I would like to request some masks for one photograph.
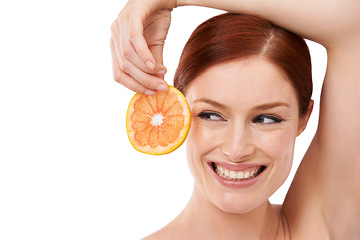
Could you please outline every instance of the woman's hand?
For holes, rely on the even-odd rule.
[[[167,84],[163,79],[166,72],[162,56],[164,42],[170,25],[171,11],[176,5],[176,0],[130,0],[115,20],[111,27],[112,36],[110,41],[112,57],[112,63],[114,80],[118,82],[133,91],[150,95],[155,94],[155,90],[167,90]]]

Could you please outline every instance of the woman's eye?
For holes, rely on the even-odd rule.
[[[198,114],[198,117],[205,120],[216,121],[224,121],[224,119],[220,114],[212,112],[202,112]]]
[[[253,123],[266,124],[270,124],[279,123],[283,121],[282,119],[274,116],[266,115],[260,115],[258,116],[253,119]]]

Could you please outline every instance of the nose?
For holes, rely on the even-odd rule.
[[[255,146],[252,140],[251,134],[250,130],[245,127],[241,126],[236,126],[228,129],[227,133],[224,139],[222,149],[223,152],[229,160],[235,163],[244,161],[255,152]]]

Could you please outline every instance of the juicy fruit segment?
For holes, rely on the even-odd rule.
[[[131,99],[128,109],[126,123],[127,131],[130,142],[135,149],[144,153],[158,155],[169,153],[178,148],[185,140],[189,130],[191,121],[191,115],[189,107],[184,96],[175,88],[170,85],[167,92],[157,91],[155,96],[150,96],[137,94]]]

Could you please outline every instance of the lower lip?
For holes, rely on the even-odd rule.
[[[267,169],[266,167],[259,175],[254,178],[249,179],[237,180],[231,180],[220,177],[214,170],[210,163],[209,165],[211,172],[217,181],[223,185],[230,188],[246,188],[251,186],[258,182],[264,173]]]

